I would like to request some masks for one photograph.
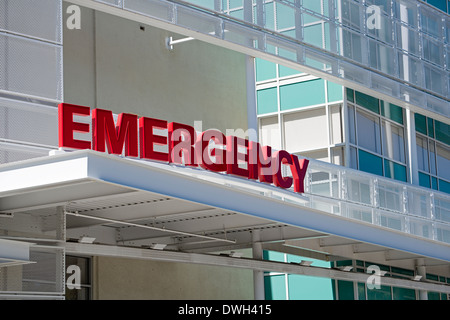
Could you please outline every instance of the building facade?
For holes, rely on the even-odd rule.
[[[384,300],[447,299],[450,292],[450,77],[450,1],[382,0],[198,0],[186,1],[150,0],[0,0],[0,299],[271,299]],[[206,140],[215,161],[236,141],[234,155],[242,161],[240,169],[185,164],[195,144],[181,148],[182,163],[154,160],[170,152],[176,145],[170,143],[173,126],[183,127],[198,136],[212,129],[236,140]],[[252,141],[272,148],[274,160],[284,151],[288,156],[266,180],[258,164],[257,179],[250,177]],[[114,115],[113,129],[108,129],[108,118],[99,130],[96,114],[105,110]],[[63,142],[68,122],[72,140],[90,147],[69,147]],[[130,158],[129,146],[135,129],[138,155]],[[126,115],[137,115],[135,126],[123,131]],[[66,121],[62,113],[65,106],[79,109]],[[148,120],[153,124],[149,134],[142,124]],[[154,158],[144,158],[146,149]],[[112,151],[119,144],[120,152]]]

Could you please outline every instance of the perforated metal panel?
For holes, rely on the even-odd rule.
[[[49,100],[58,101],[62,101],[62,47],[57,45],[13,35],[5,34],[0,33],[0,90],[2,90],[18,94],[43,98]]]
[[[30,263],[9,267],[0,267],[0,299],[23,298],[41,298],[44,294],[46,299],[51,298],[60,299],[64,293],[65,259],[65,250],[62,244],[65,237],[65,217],[62,210],[52,209],[43,209],[21,213],[15,213],[13,217],[0,219],[0,238],[29,242],[31,243],[29,257]]]
[[[2,30],[37,38],[52,42],[58,43],[62,43],[62,33],[61,24],[62,16],[61,1],[59,0],[8,0],[0,0],[0,30]]]
[[[9,99],[0,98],[0,139],[4,139],[38,144],[52,146],[56,147],[58,143],[57,139],[58,135],[57,108],[50,107]]]

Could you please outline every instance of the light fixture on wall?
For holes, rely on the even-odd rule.
[[[14,214],[9,212],[0,212],[0,218],[13,218],[14,216]]]
[[[93,237],[81,236],[83,237],[80,237],[78,241],[80,243],[87,244],[91,244],[97,239]]]
[[[339,267],[336,268],[342,271],[349,272],[353,269],[353,266],[341,266]]]
[[[151,249],[160,250],[164,250],[167,245],[168,244],[161,244],[155,243],[151,245],[150,246]]]
[[[302,266],[310,266],[313,262],[314,261],[306,260],[301,260],[299,264]]]

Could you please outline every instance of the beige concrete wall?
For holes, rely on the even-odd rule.
[[[103,300],[154,300],[199,299],[203,300],[228,299],[253,299],[253,274],[251,270],[244,270],[235,268],[219,267],[194,264],[165,262],[121,258],[103,257],[95,257],[93,265],[94,271],[94,282],[93,287],[94,299]]]
[[[203,121],[203,129],[216,128],[225,133],[226,129],[247,129],[246,82],[246,57],[241,54],[195,40],[177,45],[173,51],[166,50],[165,38],[172,35],[176,40],[182,36],[172,34],[167,31],[145,26],[145,30],[141,30],[142,24],[88,9],[81,8],[81,30],[64,29],[64,102],[111,110],[115,113],[126,112],[194,125],[194,121]],[[95,257],[94,262],[94,298],[100,299],[253,299],[252,271],[198,265],[100,257]]]
[[[175,35],[167,31],[147,26],[141,31],[142,24],[82,7],[81,16],[81,30],[70,30],[64,27],[64,98],[65,102],[107,109],[117,113],[126,112],[194,125],[194,121],[203,121],[203,129],[216,128],[224,132],[228,129],[247,128],[245,55],[196,40],[176,45],[173,51],[166,50],[165,37],[172,36],[176,39],[184,36]]]

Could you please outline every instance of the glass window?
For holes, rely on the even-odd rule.
[[[283,122],[285,141],[285,148],[293,152],[316,149],[322,147],[326,147],[328,144],[328,131],[325,106],[317,109],[301,111],[283,115]]]
[[[277,26],[277,30],[293,27],[295,26],[295,11],[291,8],[290,7],[280,3],[276,3],[276,12]]]
[[[430,172],[435,175],[437,174],[436,165],[436,158],[435,145],[434,141],[430,141],[429,143],[430,153],[429,157],[430,159]]]
[[[427,139],[423,138],[419,135],[416,135],[417,152],[418,166],[419,170],[429,172],[429,168],[428,153]]]
[[[416,131],[417,131],[425,135],[427,135],[427,124],[426,117],[420,114],[415,113],[415,123]]]
[[[357,91],[355,93],[356,103],[360,106],[364,107],[373,112],[379,114],[379,101],[378,99],[365,94]]]
[[[268,300],[286,300],[286,294],[285,275],[275,275],[267,276],[267,274],[264,278],[265,298]]]
[[[450,180],[450,149],[447,147],[441,144],[437,143],[436,145],[437,153],[437,160],[438,176],[443,178],[447,180]]]
[[[271,88],[259,90],[257,92],[257,108],[258,114],[264,114],[268,113],[277,112],[278,110],[277,88],[275,87],[276,88]]]
[[[448,145],[450,145],[450,125],[443,123],[439,121],[435,121],[435,125],[436,139]]]
[[[404,288],[393,287],[393,299],[396,300],[415,300],[416,298],[416,294],[414,289],[410,289]]]
[[[380,101],[381,111],[381,115],[399,123],[399,124],[403,124],[403,109],[400,107],[390,103],[388,103],[384,101]]]
[[[450,193],[450,169],[450,146],[448,145],[450,134],[449,130],[450,126],[422,115],[415,114],[416,132],[416,137],[418,169],[424,172],[419,172],[419,184],[422,186],[445,192]],[[424,173],[429,173],[430,175]]]
[[[383,155],[391,159],[405,163],[405,145],[403,128],[396,125],[388,121],[383,120],[382,123],[383,151]]]
[[[262,81],[276,78],[276,64],[267,61],[259,58],[255,58],[256,70],[256,81]]]
[[[322,24],[314,24],[316,25],[305,26],[304,29],[304,41],[307,43],[317,47],[322,48],[323,46],[323,33]]]
[[[314,79],[316,80],[305,81],[297,83],[280,86],[280,106],[281,110],[287,110],[301,107],[321,104],[325,104],[325,93],[324,80],[320,79]]]
[[[260,140],[263,145],[270,146],[276,150],[280,150],[280,132],[278,122],[278,117],[276,116],[269,117],[260,119]]]
[[[381,144],[379,119],[377,117],[361,111],[357,110],[356,114],[357,126],[357,137],[358,145],[371,151],[381,154]]]
[[[69,289],[66,285],[66,289],[65,296],[66,300],[87,300],[91,299],[91,279],[90,260],[89,258],[70,256],[66,256],[66,269],[70,266],[77,266],[80,273],[80,288]],[[70,273],[66,273],[66,282],[73,273],[68,272]]]
[[[349,281],[341,280],[337,280],[338,295],[338,299],[341,300],[354,300],[354,293],[353,282]]]
[[[334,83],[332,82],[327,81],[327,87],[328,101],[330,102],[335,101],[339,101],[343,99],[342,86]]]
[[[359,160],[359,170],[383,176],[383,165],[381,157],[379,157],[370,153],[366,152],[362,150],[359,150],[358,154]]]
[[[407,175],[406,166],[403,166],[397,163],[385,159],[384,162],[385,176],[393,179],[406,182],[407,180]]]
[[[447,6],[446,4],[447,0],[427,0],[428,3],[433,6],[445,12],[447,12]]]
[[[431,188],[430,180],[430,176],[421,172],[419,172],[419,185],[424,187]]]

